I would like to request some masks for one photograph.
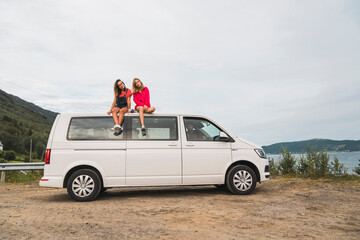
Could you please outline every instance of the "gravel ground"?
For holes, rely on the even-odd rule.
[[[360,239],[360,183],[352,181],[337,182],[322,180],[288,179],[276,178],[258,185],[252,195],[242,196],[232,195],[213,186],[181,187],[121,188],[110,189],[95,201],[82,203],[72,201],[64,189],[40,188],[37,183],[21,184],[0,183],[0,239],[164,239],[292,239]]]

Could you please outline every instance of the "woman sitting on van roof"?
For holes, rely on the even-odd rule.
[[[114,131],[118,131],[119,135],[122,131],[122,126],[124,118],[124,114],[128,112],[131,107],[131,102],[130,100],[132,93],[130,89],[126,88],[125,83],[118,79],[116,81],[114,85],[114,93],[115,95],[110,111],[107,112],[108,115],[112,114],[115,125],[112,129]],[[118,115],[119,112],[119,117]]]
[[[145,134],[146,128],[145,129],[144,118],[144,113],[151,113],[155,111],[155,107],[151,107],[150,100],[150,96],[148,88],[144,86],[144,85],[140,79],[136,78],[134,78],[132,85],[133,95],[133,99],[136,104],[135,108],[139,113],[140,120],[142,127],[141,131],[142,130],[143,134]]]

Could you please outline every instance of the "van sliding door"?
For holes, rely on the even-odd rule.
[[[181,184],[181,147],[178,130],[178,118],[175,116],[168,117],[162,116],[145,116],[146,135],[142,133],[139,117],[129,117],[127,127],[129,132],[128,133],[126,157],[126,185],[144,185],[144,186]]]

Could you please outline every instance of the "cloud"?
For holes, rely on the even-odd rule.
[[[152,104],[156,106],[158,112],[192,113],[210,116],[239,136],[262,145],[282,141],[288,141],[319,137],[357,139],[359,135],[358,125],[359,113],[355,110],[359,103],[358,93],[360,89],[358,62],[360,51],[358,44],[360,39],[358,5],[355,1],[161,1],[0,1],[0,88],[50,110],[62,112],[107,112],[113,98],[113,82],[118,78],[124,80],[129,88],[134,77],[139,77],[150,88]]]

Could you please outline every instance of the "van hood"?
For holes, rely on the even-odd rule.
[[[236,137],[237,139],[238,140],[242,143],[248,145],[248,147],[256,149],[256,148],[259,149],[263,149],[258,145],[253,143],[238,137]]]

